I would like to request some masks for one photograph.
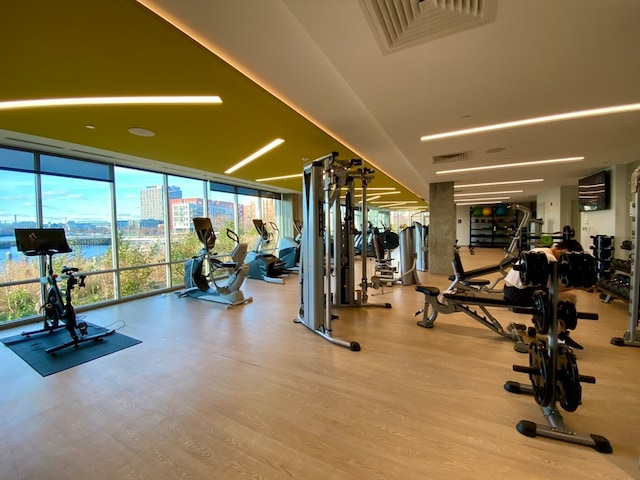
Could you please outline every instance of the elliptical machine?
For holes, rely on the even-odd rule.
[[[226,230],[226,236],[235,242],[236,246],[231,255],[232,262],[222,262],[213,251],[217,238],[209,218],[193,218],[194,227],[198,237],[204,247],[193,257],[185,262],[185,274],[184,279],[186,289],[177,293],[181,297],[188,296],[227,305],[226,309],[239,305],[251,302],[253,297],[245,297],[240,289],[248,273],[249,268],[244,262],[247,252],[247,244],[240,242],[237,234],[230,229]],[[226,284],[222,285],[218,283],[224,277],[228,278]]]
[[[293,221],[296,234],[295,238],[287,237],[281,237],[278,243],[278,257],[284,262],[284,267],[288,270],[295,270],[299,268],[300,254],[300,243],[302,236],[302,222],[298,220]],[[269,222],[273,229],[279,233],[279,229],[275,223]]]
[[[273,254],[265,251],[264,246],[272,241],[272,236],[268,231],[264,222],[260,219],[253,219],[253,223],[259,235],[257,244],[254,250],[248,253],[246,262],[249,267],[248,274],[250,278],[262,280],[272,283],[284,284],[284,280],[281,276],[289,273],[283,261]]]

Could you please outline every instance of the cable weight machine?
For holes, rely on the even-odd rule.
[[[593,286],[596,282],[595,259],[586,252],[562,254],[558,262],[547,262],[545,254],[530,252],[521,254],[520,263],[512,268],[519,270],[522,282],[533,287],[546,285],[550,276],[551,284],[548,296],[541,291],[534,293],[534,322],[538,334],[547,335],[546,341],[536,339],[529,344],[529,366],[512,365],[514,371],[528,374],[531,382],[531,386],[508,380],[503,387],[512,393],[533,395],[536,402],[541,407],[549,425],[543,425],[527,420],[521,420],[516,427],[521,434],[531,437],[539,436],[590,447],[601,453],[612,453],[613,450],[609,441],[603,436],[572,431],[565,424],[556,404],[566,411],[571,412],[575,411],[581,403],[582,395],[581,383],[596,383],[595,377],[579,374],[575,353],[571,349],[558,341],[559,320],[562,315],[563,303],[558,300],[559,284],[569,287],[586,288]],[[519,313],[524,313],[525,309],[519,309]]]
[[[374,170],[363,167],[360,159],[344,161],[338,159],[338,152],[332,152],[305,165],[303,169],[303,190],[302,195],[303,225],[300,254],[299,287],[299,311],[294,323],[301,323],[319,335],[333,343],[357,351],[361,350],[358,342],[342,340],[333,336],[331,322],[338,317],[331,312],[336,307],[377,306],[391,309],[391,304],[367,304],[367,290],[372,284],[367,281],[366,267],[367,257],[362,254],[362,272],[359,291],[355,289],[355,262],[354,243],[355,229],[354,180],[360,180],[362,184],[362,224],[364,232],[367,223],[366,206],[366,187],[373,177]],[[341,192],[345,190],[345,206],[343,219],[341,204]]]
[[[640,273],[640,238],[640,222],[638,216],[640,213],[639,202],[640,204],[640,166],[634,170],[631,176],[631,190],[632,198],[630,206],[632,244],[630,280],[629,313],[629,322],[627,330],[622,337],[615,337],[611,339],[611,344],[618,346],[640,346],[640,280],[638,277]]]

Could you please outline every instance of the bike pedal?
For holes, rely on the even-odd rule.
[[[88,326],[86,322],[81,322],[77,324],[77,327],[80,332],[83,336],[87,334],[88,332]]]

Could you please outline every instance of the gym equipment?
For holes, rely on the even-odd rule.
[[[245,261],[249,268],[248,274],[250,278],[263,280],[272,283],[284,284],[284,279],[280,276],[290,273],[285,267],[284,262],[272,253],[265,251],[265,245],[273,242],[273,236],[268,230],[264,222],[260,219],[253,219],[253,223],[259,235],[257,244],[253,251],[248,253]]]
[[[609,303],[614,299],[620,299],[626,301],[630,301],[631,283],[631,266],[633,255],[630,255],[628,260],[612,258],[613,245],[606,247],[602,247],[604,240],[604,244],[612,242],[614,237],[596,235],[594,238],[594,254],[598,262],[598,275],[597,289],[600,293],[600,297],[604,303]],[[632,245],[630,241],[623,241],[620,247],[624,250],[632,250]]]
[[[177,293],[179,297],[190,297],[225,304],[227,309],[240,305],[251,302],[253,297],[245,298],[243,293],[240,289],[248,273],[249,267],[243,263],[247,252],[247,243],[241,243],[236,233],[228,229],[226,231],[227,236],[235,242],[236,246],[231,254],[231,262],[222,262],[213,251],[217,238],[210,219],[197,217],[192,219],[195,230],[199,239],[203,245],[202,249],[193,257],[185,262],[185,273],[184,280],[186,289]],[[227,282],[223,285],[218,282],[227,277]]]
[[[300,259],[300,244],[302,232],[302,222],[294,219],[294,228],[296,232],[295,238],[285,237],[281,237],[278,243],[278,256],[284,264],[284,268],[290,271],[297,269]],[[276,224],[272,222],[269,223],[277,233],[279,238],[279,230]]]
[[[513,268],[523,267],[521,273],[526,272],[526,278],[533,279],[528,285],[535,286],[542,283],[546,284],[551,277],[551,285],[547,299],[537,293],[534,308],[540,316],[544,311],[545,319],[534,322],[538,333],[547,335],[547,341],[535,340],[531,342],[529,349],[529,366],[512,365],[514,371],[528,374],[531,385],[524,385],[518,382],[507,381],[503,388],[512,393],[533,395],[536,402],[541,407],[549,425],[543,425],[523,419],[515,426],[521,434],[531,437],[541,436],[585,446],[589,446],[602,453],[612,453],[613,450],[609,441],[603,436],[572,431],[565,425],[562,416],[556,406],[557,401],[565,411],[574,412],[581,403],[582,393],[581,383],[595,383],[595,378],[591,376],[581,375],[578,370],[576,358],[571,348],[559,343],[558,332],[560,316],[567,315],[566,306],[562,306],[558,299],[561,268],[572,272],[584,269],[583,255],[571,256],[564,260],[570,264],[576,264],[575,269],[571,266],[562,267],[563,262],[547,262],[544,268],[540,259],[531,254],[525,258],[527,265],[519,264]],[[585,279],[580,282],[585,285],[594,285],[596,280],[595,268],[583,270]],[[578,281],[570,275],[570,282]]]
[[[416,256],[416,269],[420,271],[428,271],[428,254],[429,250],[428,246],[429,242],[429,226],[414,221],[408,229],[413,229],[413,246]],[[407,256],[401,253],[401,261],[404,263]],[[403,243],[401,240],[401,250]]]
[[[521,353],[527,353],[528,349],[520,332],[526,329],[523,325],[511,322],[505,330],[500,323],[486,308],[490,307],[507,308],[516,313],[532,314],[534,323],[547,324],[551,315],[543,307],[543,300],[537,302],[534,296],[534,308],[530,309],[515,306],[505,299],[502,291],[486,289],[490,282],[482,279],[473,279],[478,276],[503,269],[512,264],[515,259],[507,256],[499,265],[473,270],[470,275],[465,273],[458,252],[454,252],[454,258],[452,264],[454,272],[453,282],[442,294],[437,287],[416,286],[416,290],[425,295],[425,307],[417,312],[413,316],[424,315],[417,325],[426,328],[432,328],[439,313],[448,314],[462,312],[503,337],[510,338],[515,342],[514,349]],[[561,257],[562,268],[565,273],[563,277],[566,286],[573,287],[583,286],[588,287],[595,283],[595,267],[589,268],[587,264],[595,259],[590,255],[586,253]],[[524,284],[530,283],[535,286],[547,285],[550,268],[546,255],[541,252],[523,252],[520,257],[520,263],[511,267],[519,271]],[[576,318],[597,319],[597,315],[589,313],[571,311],[569,306],[563,305],[562,317],[567,319],[566,329],[577,323]],[[478,313],[472,306],[478,306],[484,315]],[[547,277],[543,277],[546,271]]]
[[[371,226],[370,231],[375,231],[367,217],[368,210],[366,201],[368,184],[374,178],[372,169],[364,168],[359,168],[362,164],[362,160],[358,159],[347,161],[338,160],[334,158],[335,164],[335,171],[326,172],[325,190],[330,192],[329,198],[326,204],[331,216],[327,218],[329,242],[325,254],[328,259],[333,258],[334,292],[331,299],[335,307],[371,307],[392,308],[390,303],[369,303],[368,294],[369,288],[382,288],[382,282],[374,274],[369,282],[367,278],[367,255],[360,255],[360,281],[356,286],[355,269],[355,258],[356,254],[355,241],[357,229],[355,223],[356,216],[355,193],[355,184],[356,180],[360,181],[362,199],[360,204],[361,218],[361,231],[365,231],[365,226]],[[344,191],[344,205],[339,204]],[[373,241],[382,242],[374,236]]]
[[[425,295],[425,302],[424,307],[416,312],[414,316],[422,315],[422,320],[418,321],[417,325],[426,328],[432,328],[439,313],[448,314],[462,312],[503,337],[512,339],[515,343],[513,348],[520,353],[526,353],[528,349],[520,332],[526,328],[522,325],[511,322],[505,330],[498,320],[488,311],[486,307],[495,307],[510,308],[514,307],[504,297],[502,292],[482,290],[478,287],[485,287],[490,284],[489,280],[476,280],[466,277],[458,251],[454,251],[454,258],[452,262],[454,273],[453,282],[442,294],[437,287],[419,285],[415,287],[417,291]],[[491,273],[507,266],[502,264],[497,267],[492,267],[485,269],[485,273]],[[476,305],[483,312],[484,316],[471,307]],[[511,264],[513,260],[509,259],[507,263]]]
[[[372,282],[380,282],[381,285],[391,286],[395,283],[400,283],[404,285],[420,284],[416,269],[416,254],[413,250],[413,235],[407,235],[404,231],[399,235],[391,230],[385,225],[384,229],[381,233],[376,229],[374,244],[376,256],[374,276],[372,278]],[[393,259],[390,252],[400,246],[400,260],[401,272],[400,276],[396,277],[398,270],[393,264]],[[403,244],[399,243],[402,237]]]
[[[523,284],[538,287],[543,287],[547,285],[551,269],[557,265],[557,270],[558,280],[563,286],[573,288],[589,288],[596,284],[596,274],[595,261],[594,257],[585,252],[566,252],[561,254],[558,262],[548,262],[547,255],[543,252],[521,252],[519,263],[512,268],[520,272],[520,278]]]
[[[302,203],[304,228],[302,232],[300,269],[299,276],[299,311],[294,323],[300,323],[332,343],[356,351],[360,351],[360,343],[353,341],[346,341],[332,336],[332,321],[338,317],[331,312],[336,307],[377,306],[391,309],[391,304],[377,305],[368,303],[367,289],[371,286],[366,277],[366,255],[362,255],[362,277],[359,290],[355,291],[354,266],[354,240],[355,232],[354,180],[359,179],[362,185],[362,226],[367,225],[366,190],[368,183],[373,177],[374,170],[363,167],[361,159],[339,160],[336,151],[305,164],[303,171],[303,188]],[[340,204],[341,190],[346,189],[344,212],[344,222],[342,215],[343,208]]]
[[[521,248],[524,250],[529,250],[535,247],[551,247],[555,241],[571,240],[575,238],[575,230],[570,226],[566,224],[561,232],[545,233],[538,232],[543,222],[541,219],[535,219],[530,222],[534,225],[535,231],[534,233],[530,233],[525,230],[522,231],[521,238]]]
[[[54,357],[57,352],[68,347],[78,348],[79,344],[92,341],[100,342],[105,337],[115,333],[115,329],[92,335],[88,335],[88,325],[84,322],[78,322],[72,300],[72,292],[75,287],[81,288],[85,286],[85,275],[74,275],[78,272],[78,268],[63,266],[61,275],[54,274],[52,261],[53,255],[73,252],[67,242],[64,229],[60,228],[52,229],[14,229],[17,249],[28,256],[39,256],[44,258],[44,265],[47,276],[40,279],[42,284],[48,286],[45,294],[44,315],[43,329],[21,333],[26,337],[41,333],[50,333],[61,328],[65,328],[71,336],[71,341],[46,349],[45,352]],[[66,280],[64,300],[58,285],[58,279]]]
[[[631,248],[629,276],[629,321],[627,330],[622,337],[615,337],[610,340],[612,344],[618,346],[640,346],[640,281],[639,277],[640,269],[640,221],[638,217],[640,213],[639,207],[640,199],[640,166],[634,170],[631,176],[631,187],[632,199],[630,207],[631,217]]]

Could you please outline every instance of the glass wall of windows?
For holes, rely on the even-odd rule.
[[[111,183],[109,182],[42,174],[40,177],[41,185],[42,215],[42,228],[64,228],[67,240],[74,252],[54,256],[54,267],[58,273],[63,265],[79,268],[81,272],[109,270],[113,269],[111,215]],[[86,287],[74,289],[74,303],[79,306],[101,301],[114,299],[114,281],[113,274],[92,277],[86,283]]]
[[[40,278],[45,275],[43,258],[27,257],[16,249],[14,230],[18,228],[63,228],[73,253],[54,255],[53,264],[54,272],[58,274],[63,265],[76,267],[87,276],[86,287],[74,290],[74,304],[81,306],[92,305],[181,287],[184,283],[184,261],[192,257],[202,247],[193,229],[192,218],[209,215],[217,235],[216,251],[222,254],[231,253],[236,244],[226,233],[227,229],[257,238],[252,220],[265,214],[277,222],[281,210],[279,194],[115,165],[0,146],[0,323],[35,317],[40,314],[43,293]]]
[[[146,268],[142,270],[134,268],[149,265],[159,265],[167,261],[166,248],[167,196],[165,192],[165,178],[162,174],[120,167],[115,167],[115,175],[117,242],[117,256],[119,271],[118,277],[119,295],[125,297],[167,287],[166,270],[162,268]],[[169,198],[177,196],[177,189],[171,185],[169,189]]]
[[[226,233],[229,228],[233,233],[238,234],[238,228],[236,218],[236,213],[238,206],[236,202],[235,187],[230,185],[211,182],[209,194],[209,207],[208,214],[217,237],[217,251],[227,253],[231,253],[237,244]]]
[[[41,276],[38,257],[26,257],[18,252],[16,248],[14,232],[14,228],[33,228],[37,225],[36,194],[36,175],[32,173],[20,172],[0,169],[0,284],[7,284],[28,278],[36,278]],[[3,286],[0,290],[0,322],[5,322],[37,314],[36,305],[40,298],[40,284],[33,283]],[[24,152],[4,151],[0,149],[0,166],[15,164],[23,167],[27,164],[33,171],[33,155]]]
[[[207,201],[206,181],[174,176],[168,176],[169,191],[173,193],[173,198],[169,198],[169,242],[171,265],[171,286],[181,286],[184,282],[184,260],[193,256],[203,247],[195,232],[192,219],[196,217],[206,217],[212,208],[211,200]]]

